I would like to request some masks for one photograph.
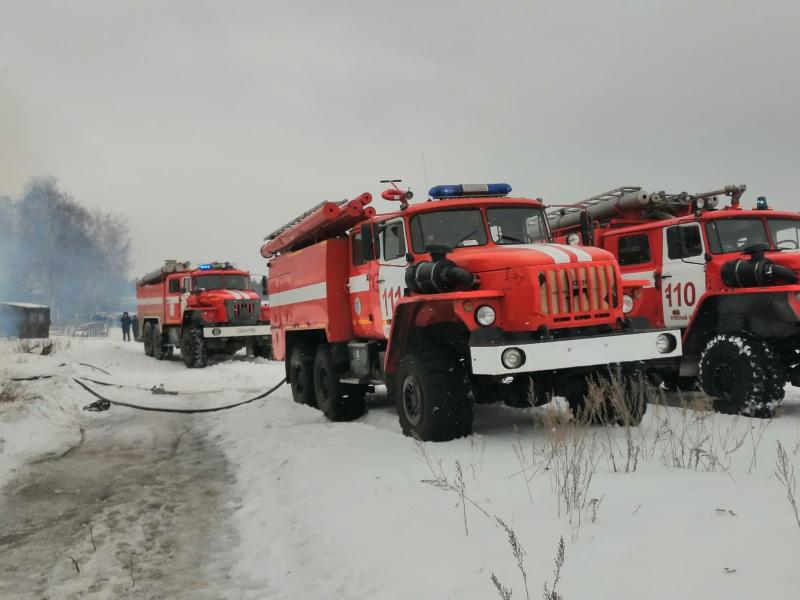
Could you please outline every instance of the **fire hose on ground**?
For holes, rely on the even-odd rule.
[[[98,399],[96,401],[84,407],[84,410],[96,412],[107,411],[112,406],[120,406],[143,411],[186,414],[206,413],[222,411],[251,403],[265,398],[271,395],[281,387],[286,382],[285,378],[268,390],[254,397],[232,404],[217,407],[193,409],[184,409],[148,406],[133,404],[125,402],[112,400],[102,395],[78,379],[72,378],[76,383],[92,395]],[[104,385],[115,385],[102,382],[92,382]]]

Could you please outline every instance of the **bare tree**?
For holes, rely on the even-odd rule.
[[[98,311],[117,309],[121,296],[128,294],[131,242],[127,226],[123,218],[98,210],[91,212],[58,187],[55,178],[33,178],[26,186],[21,198],[16,201],[0,198],[0,291],[0,299],[48,303],[57,315],[88,315]]]

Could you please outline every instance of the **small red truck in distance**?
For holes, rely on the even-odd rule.
[[[209,354],[232,354],[245,347],[254,355],[271,358],[271,336],[268,305],[262,305],[259,294],[252,290],[250,273],[235,268],[229,263],[216,263],[202,264],[194,268],[187,262],[168,260],[161,268],[147,274],[138,280],[136,285],[139,334],[144,344],[145,354],[160,360],[170,359],[175,347],[180,348],[182,359],[188,368],[201,368],[207,365]]]

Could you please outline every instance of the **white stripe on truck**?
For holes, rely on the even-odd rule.
[[[271,293],[269,299],[269,303],[271,307],[276,307],[308,301],[323,300],[327,299],[327,287],[326,282],[321,282],[297,288]]]

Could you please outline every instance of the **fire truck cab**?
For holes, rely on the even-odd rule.
[[[623,279],[641,281],[643,286],[624,296],[626,314],[641,327],[678,327],[683,331],[684,355],[678,370],[661,371],[667,389],[700,387],[713,398],[716,409],[722,412],[764,417],[773,415],[787,382],[800,383],[800,286],[797,282],[800,266],[800,213],[771,210],[765,198],[759,198],[754,209],[743,209],[739,200],[746,186],[730,186],[703,194],[648,194],[636,187],[621,187],[568,208],[551,209],[547,216],[558,238],[569,243],[583,243],[587,229],[579,224],[581,212],[593,221],[588,241],[615,254],[619,262]],[[730,197],[730,206],[719,207],[719,198]]]
[[[541,201],[508,196],[512,188],[506,184],[435,186],[427,203],[409,204],[410,192],[388,189],[382,197],[401,202],[400,210],[379,216],[365,208],[360,217],[346,216],[343,202],[322,219],[319,206],[267,237],[261,254],[269,259],[269,290],[275,359],[286,361],[286,372],[296,401],[320,407],[333,421],[357,418],[365,411],[364,396],[372,385],[384,384],[397,406],[403,432],[424,440],[448,440],[471,432],[474,402],[502,399],[517,406],[548,402],[553,394],[566,395],[574,411],[584,402],[586,378],[615,364],[635,369],[643,361],[679,361],[681,350],[679,331],[634,331],[626,327],[621,298],[622,279],[614,257],[605,250],[553,244]],[[370,194],[361,194],[364,205],[372,200]],[[645,408],[640,407],[635,417],[638,423]]]
[[[249,272],[234,268],[230,263],[206,263],[194,268],[189,263],[169,260],[160,268],[145,275],[137,281],[137,310],[139,333],[146,354],[160,360],[170,359],[175,347],[180,348],[182,360],[189,368],[201,368],[207,365],[209,354],[223,353],[232,354],[244,347],[258,356],[271,357],[269,309],[252,289]]]

